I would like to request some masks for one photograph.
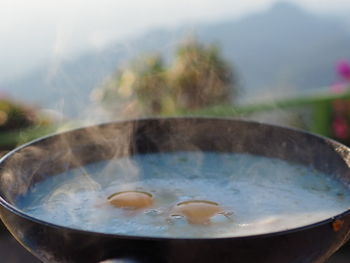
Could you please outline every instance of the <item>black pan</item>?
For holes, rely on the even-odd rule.
[[[19,242],[43,262],[75,262],[94,263],[109,259],[125,259],[141,262],[204,262],[301,263],[324,262],[349,239],[350,227],[350,214],[349,210],[321,222],[285,231],[244,237],[206,238],[165,238],[143,237],[97,233],[64,227],[33,218],[16,208],[16,198],[25,193],[35,183],[49,176],[53,176],[72,168],[103,160],[150,152],[203,151],[231,152],[246,153],[281,159],[296,163],[312,166],[322,172],[330,174],[350,189],[350,152],[348,148],[332,140],[296,130],[257,123],[227,119],[185,118],[155,119],[136,120],[106,124],[80,129],[43,138],[22,146],[3,157],[0,163],[0,215],[7,228]]]

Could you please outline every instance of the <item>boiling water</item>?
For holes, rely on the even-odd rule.
[[[178,237],[214,237],[251,235],[290,229],[323,220],[335,215],[349,208],[350,204],[349,190],[333,179],[309,167],[292,164],[281,160],[243,154],[205,152],[178,152],[137,155],[132,157],[96,163],[55,176],[52,176],[33,186],[27,194],[18,198],[18,206],[26,213],[36,218],[64,226],[99,232],[147,236]],[[216,215],[211,218],[210,224],[202,225],[189,224],[184,217],[170,217],[172,208],[180,201],[193,200],[210,200],[218,203],[231,216]],[[114,207],[107,202],[107,197],[113,193],[132,190],[144,191],[152,194],[154,198],[153,206],[140,211],[130,210]]]

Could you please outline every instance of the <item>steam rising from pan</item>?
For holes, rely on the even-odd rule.
[[[264,258],[267,250],[271,258],[278,262],[292,262],[295,255],[309,257],[312,263],[328,256],[348,238],[348,224],[346,212],[336,218],[344,220],[341,228],[335,231],[329,225],[335,219],[328,219],[323,222],[293,231],[285,231],[272,236],[268,235],[257,236],[253,239],[248,238],[242,243],[240,238],[210,239],[210,250],[206,239],[200,240],[187,240],[177,239],[176,243],[166,239],[124,239],[120,236],[112,235],[92,236],[87,232],[53,227],[49,224],[42,224],[19,212],[13,213],[17,197],[27,192],[32,184],[40,181],[48,176],[54,176],[73,168],[77,168],[103,160],[125,157],[136,154],[151,153],[170,153],[180,151],[207,151],[244,153],[280,159],[314,168],[321,172],[328,174],[348,187],[350,183],[349,167],[347,163],[348,149],[338,143],[305,133],[283,128],[256,123],[224,119],[175,118],[173,119],[154,119],[120,122],[85,128],[41,139],[10,153],[2,159],[0,182],[1,205],[0,210],[2,218],[15,235],[46,263],[55,258],[57,262],[64,255],[75,261],[86,259],[96,262],[109,258],[126,255],[109,253],[117,247],[122,247],[122,251],[132,251],[128,255],[146,257],[139,248],[146,248],[158,257],[175,257],[177,262],[183,262],[183,255],[193,255],[210,260],[217,258],[223,253],[230,258],[237,258],[245,262],[256,262]],[[78,240],[87,240],[86,247],[76,247]],[[65,253],[57,251],[57,241],[64,247]],[[246,249],[246,242],[250,243],[250,251]],[[84,249],[97,253],[84,253]],[[139,172],[135,168],[134,172],[137,177]],[[87,187],[96,187],[93,182]],[[79,253],[70,250],[79,249]],[[316,239],[320,242],[309,242]],[[172,249],[167,251],[164,246]],[[101,255],[98,251],[106,253]],[[35,248],[31,244],[35,244]]]

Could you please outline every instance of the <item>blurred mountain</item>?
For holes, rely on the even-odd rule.
[[[337,80],[334,71],[334,66],[337,60],[344,58],[350,58],[350,32],[347,27],[350,21],[341,20],[325,16],[312,14],[294,5],[287,3],[278,3],[268,10],[261,13],[252,14],[239,20],[232,21],[228,20],[210,24],[202,24],[195,26],[196,31],[189,32],[185,27],[174,30],[155,30],[137,38],[125,42],[111,45],[102,50],[89,52],[61,63],[51,63],[20,79],[1,85],[0,89],[9,91],[14,96],[37,102],[45,106],[53,107],[68,115],[77,116],[84,108],[88,107],[90,91],[98,85],[119,67],[132,58],[147,52],[159,52],[170,58],[171,54],[178,42],[190,33],[194,33],[202,42],[217,43],[221,48],[224,55],[233,66],[239,78],[243,91],[241,101],[248,100],[252,101],[260,99],[291,95],[315,89],[332,84]]]
[[[350,33],[345,22],[329,17],[314,15],[303,10],[296,6],[286,3],[278,3],[266,12],[247,17],[237,22],[229,22],[203,27],[201,34],[206,40],[217,40],[221,44],[227,58],[235,64],[241,74],[244,87],[249,98],[264,96],[272,96],[293,94],[330,85],[336,81],[334,66],[337,60],[344,58],[350,58]]]

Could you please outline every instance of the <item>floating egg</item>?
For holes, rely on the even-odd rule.
[[[135,209],[139,209],[146,208],[152,206],[153,202],[153,198],[152,194],[146,192],[138,191],[126,191],[122,192],[118,192],[113,194],[108,197],[108,202],[112,205],[119,208]]]
[[[224,213],[223,209],[219,205],[218,203],[210,201],[202,200],[190,200],[179,203],[174,207],[172,211],[171,216],[175,216],[179,215],[185,217],[189,224],[209,224],[211,217],[215,216],[215,215]]]

